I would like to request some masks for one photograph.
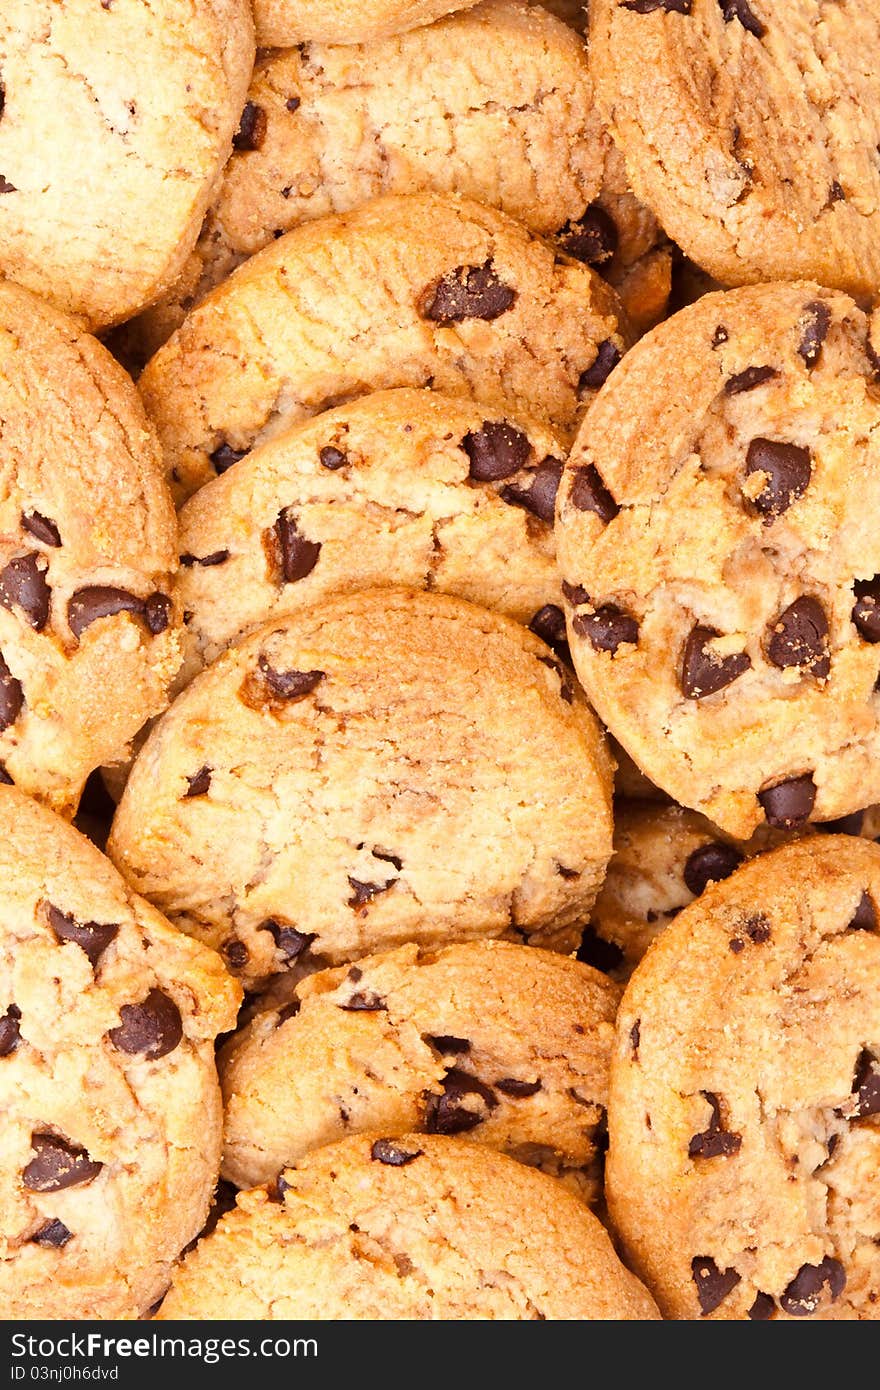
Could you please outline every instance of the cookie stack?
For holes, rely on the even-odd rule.
[[[0,510],[0,1079],[5,1138],[0,1175],[3,1308],[15,1319],[871,1319],[880,1289],[880,1013],[880,442],[880,18],[871,0],[790,0],[783,20],[768,0],[470,0],[151,0],[7,0],[0,18]]]

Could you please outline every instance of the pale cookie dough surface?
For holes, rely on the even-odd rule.
[[[686,253],[726,285],[803,276],[857,295],[876,292],[880,283],[880,11],[874,3],[791,0],[782,8],[771,0],[595,0],[590,10],[590,57],[600,105],[626,161],[631,184]]]
[[[239,1195],[237,1206],[183,1262],[157,1319],[344,1319],[653,1320],[659,1317],[651,1296],[617,1258],[607,1234],[585,1205],[556,1181],[485,1147],[448,1138],[418,1134],[390,1137],[378,1134],[347,1139],[315,1152],[281,1175],[279,1202],[260,1189]]]
[[[217,1177],[221,1151],[222,1108],[212,1046],[216,1034],[233,1026],[240,992],[217,956],[175,931],[151,906],[131,893],[107,860],[77,832],[14,789],[0,786],[0,1207],[0,1294],[5,1319],[137,1318],[166,1290],[173,1262],[203,1226]]]
[[[875,1319],[880,1282],[880,1213],[876,1176],[880,1147],[880,941],[877,930],[880,895],[880,850],[860,839],[815,835],[762,856],[706,890],[660,937],[632,978],[621,1005],[612,1068],[607,1191],[614,1223],[628,1254],[669,1318]]]
[[[173,284],[195,242],[231,145],[245,99],[254,55],[253,25],[247,0],[64,0],[4,0],[0,22],[0,235],[2,272],[95,327],[121,322]]]
[[[181,509],[177,590],[186,620],[187,670],[199,669],[252,626],[317,602],[332,593],[393,584],[449,592],[527,623],[547,605],[561,605],[553,541],[554,501],[566,451],[563,442],[546,427],[508,413],[430,391],[405,389],[365,396],[301,424],[267,442],[201,490]]]
[[[100,344],[64,316],[16,286],[2,282],[0,294],[0,777],[72,814],[89,771],[122,754],[145,720],[165,707],[168,687],[180,663],[179,617],[169,587],[177,563],[175,518],[156,440],[131,381]]]
[[[128,878],[182,929],[219,948],[248,985],[261,982],[304,953],[335,964],[410,941],[426,945],[507,934],[556,949],[573,950],[611,851],[610,763],[598,725],[564,668],[536,637],[510,620],[447,596],[389,589],[340,596],[256,630],[193,681],[158,724],[134,765],[115,818],[108,851]]]
[[[146,366],[138,385],[160,433],[170,473],[178,492],[188,496],[234,458],[283,428],[353,396],[395,386],[426,386],[489,403],[515,398],[521,409],[571,432],[587,401],[619,360],[627,341],[616,294],[588,267],[566,257],[503,214],[466,199],[424,194],[378,199],[351,213],[317,220],[292,231],[248,261],[205,299]]]
[[[262,47],[287,47],[310,42],[356,44],[382,38],[426,24],[457,10],[466,10],[477,0],[363,0],[355,6],[351,0],[253,0],[258,44]]]
[[[226,1044],[218,1059],[225,1102],[224,1176],[244,1188],[273,1181],[281,1170],[311,1150],[351,1134],[370,1131],[393,1135],[410,1131],[466,1136],[559,1177],[593,1203],[601,1196],[609,1056],[619,989],[596,971],[565,956],[504,942],[468,942],[432,952],[408,944],[393,952],[362,958],[357,965],[315,974],[301,983],[290,1007],[261,1013]]]
[[[875,689],[880,667],[880,539],[873,519],[880,504],[880,359],[869,341],[870,322],[849,298],[810,284],[779,284],[707,295],[641,340],[597,398],[570,455],[559,491],[556,536],[574,660],[593,706],[646,775],[681,803],[699,810],[730,834],[746,839],[762,821],[783,829],[840,817],[880,798],[880,696]]]

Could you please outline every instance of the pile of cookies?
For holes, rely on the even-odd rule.
[[[880,355],[880,9],[861,0],[565,0],[5,0],[0,17],[0,1105],[0,1290],[7,1319],[872,1319],[880,1277]]]

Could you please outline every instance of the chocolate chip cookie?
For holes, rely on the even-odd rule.
[[[157,1319],[360,1319],[639,1320],[659,1317],[651,1296],[617,1258],[608,1235],[583,1202],[552,1179],[482,1145],[420,1134],[355,1136],[314,1152],[280,1175],[277,1201],[263,1188],[239,1195],[237,1207],[185,1258]]]
[[[593,705],[645,774],[679,802],[701,811],[728,833],[746,839],[762,821],[782,830],[843,816],[880,799],[880,617],[880,544],[872,516],[880,503],[880,362],[874,324],[845,296],[804,283],[757,286],[705,296],[643,338],[597,398],[569,459],[560,486],[556,535],[574,661]]]
[[[187,617],[188,669],[199,669],[256,624],[314,603],[331,593],[393,583],[453,593],[527,623],[551,605],[562,619],[553,540],[554,503],[566,447],[549,428],[494,408],[424,390],[404,388],[363,397],[291,428],[259,447],[192,497],[180,511],[181,566],[177,579],[178,597]]]
[[[69,0],[4,0],[0,17],[0,241],[4,273],[96,328],[124,320],[173,285],[192,249],[230,148],[245,99],[254,56],[253,25],[247,0]]]
[[[601,109],[625,156],[630,183],[686,253],[725,285],[803,277],[858,295],[872,295],[880,286],[880,10],[872,3],[828,4],[810,0],[789,0],[783,10],[772,0],[592,0],[590,16],[590,56]]]
[[[337,597],[259,628],[194,680],[158,724],[134,764],[114,821],[107,850],[133,885],[166,911],[177,926],[216,947],[250,988],[308,952],[328,965],[412,941],[428,946],[501,935],[570,952],[599,886],[611,848],[610,763],[599,728],[565,668],[538,639],[512,621],[444,595],[387,589]]]
[[[466,1136],[563,1178],[588,1200],[596,1202],[602,1193],[601,1159],[605,1144],[608,1063],[619,989],[595,970],[561,954],[498,941],[458,944],[432,952],[410,945],[305,979],[286,1008],[261,1012],[226,1044],[218,1059],[225,1102],[224,1176],[244,1188],[268,1182],[309,1151],[350,1134],[371,1131],[392,1135],[409,1131]]]
[[[394,386],[426,386],[490,403],[508,400],[564,431],[572,430],[587,401],[620,359],[627,342],[616,295],[588,266],[568,258],[501,213],[462,198],[425,195],[380,198],[349,214],[319,219],[294,230],[252,258],[206,298],[148,364],[138,384],[158,429],[178,494],[188,495],[258,443],[289,425],[351,397]]]
[[[171,1265],[204,1223],[219,1169],[223,1112],[212,1047],[217,1033],[233,1026],[240,992],[216,955],[178,933],[148,904],[130,893],[112,866],[80,834],[13,788],[1,786],[0,797],[0,1099],[3,1139],[0,1185],[3,1260],[0,1264],[0,1291],[4,1317],[12,1319],[134,1318],[143,1313],[167,1287]]]
[[[612,1069],[607,1193],[622,1244],[668,1317],[690,1319],[873,1319],[880,1290],[880,1217],[876,1179],[880,1142],[880,947],[877,906],[880,901],[880,850],[858,838],[815,835],[762,856],[707,889],[659,938],[632,978],[621,1005]]]
[[[0,284],[0,442],[4,473],[0,513],[0,782],[13,782],[65,814],[72,814],[87,775],[101,763],[125,756],[127,744],[148,717],[165,707],[168,686],[180,663],[179,614],[169,584],[177,563],[174,508],[162,472],[159,448],[132,383],[104,349],[73,322],[26,291],[6,282]]]

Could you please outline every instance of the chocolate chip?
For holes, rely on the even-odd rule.
[[[269,695],[277,700],[289,703],[295,703],[307,697],[320,683],[325,677],[325,672],[317,670],[304,671],[279,671],[272,668],[265,656],[261,655],[257,664],[261,681]]]
[[[804,310],[805,322],[800,342],[797,350],[808,368],[812,369],[818,361],[831,323],[831,311],[829,305],[823,301],[817,300],[807,304]]]
[[[87,1183],[97,1176],[103,1167],[102,1163],[92,1160],[86,1149],[71,1143],[52,1134],[35,1132],[31,1139],[31,1146],[35,1156],[23,1170],[22,1179],[24,1187],[33,1192],[52,1192]]]
[[[814,806],[817,789],[811,772],[779,782],[759,792],[758,799],[765,813],[767,823],[774,828],[787,829],[799,828],[807,823]]]
[[[607,604],[599,607],[593,613],[576,615],[572,622],[573,629],[577,635],[588,639],[595,650],[608,652],[614,655],[622,644],[634,645],[638,642],[639,626],[635,618],[614,605]]]
[[[479,430],[470,432],[464,436],[461,446],[469,459],[469,478],[477,482],[491,482],[507,478],[524,467],[531,453],[531,445],[526,435],[506,422],[500,421],[484,421]]]
[[[604,340],[598,347],[595,361],[580,376],[577,389],[579,395],[589,390],[597,390],[603,385],[621,359],[621,351],[609,340]]]
[[[158,635],[168,628],[170,621],[173,604],[170,597],[156,590],[144,601],[144,617],[149,631],[154,635]]]
[[[247,450],[236,450],[227,443],[223,443],[208,456],[217,473],[221,475],[246,455]]]
[[[17,188],[0,173],[0,195],[17,191]]]
[[[721,1270],[712,1258],[705,1256],[698,1256],[691,1260],[692,1278],[695,1285],[702,1316],[706,1316],[717,1308],[720,1304],[741,1281],[741,1276],[732,1268]]]
[[[38,564],[39,556],[35,551],[21,556],[14,557],[0,573],[0,605],[8,609],[18,607],[24,614],[31,627],[41,632],[48,620],[50,603],[50,590],[45,578],[44,569]]]
[[[796,667],[818,679],[826,678],[830,669],[830,657],[828,641],[828,623],[824,608],[819,600],[811,596],[801,596],[786,608],[771,626],[766,650],[769,662],[782,669]]]
[[[281,953],[286,962],[296,959],[306,951],[314,940],[316,934],[302,933],[289,924],[271,918],[261,922],[261,929],[270,932],[274,939],[277,950]]]
[[[179,556],[180,565],[185,568],[197,566],[206,568],[218,566],[226,562],[229,558],[230,554],[229,550],[224,548],[203,556],[197,556],[188,552]]]
[[[714,331],[711,343],[712,348],[717,348],[725,343],[729,340],[729,331],[722,325],[718,325]]]
[[[621,8],[629,10],[641,15],[652,13],[659,10],[669,13],[677,13],[690,16],[692,5],[692,0],[623,0]]]
[[[557,661],[550,657],[539,656],[538,660],[554,672],[558,676],[560,684],[559,694],[561,699],[568,704],[572,704],[574,699],[574,689],[563,666]],[[559,871],[563,877],[569,878],[577,877],[577,873],[560,867]]]
[[[541,520],[552,525],[555,518],[555,503],[563,468],[562,462],[552,457],[547,457],[534,469],[528,470],[529,487],[524,487],[520,484],[507,484],[501,490],[500,495],[506,503],[522,507]]]
[[[772,929],[769,921],[762,913],[756,913],[743,919],[738,925],[739,934],[729,941],[729,949],[735,954],[740,954],[745,948],[747,941],[758,945],[766,943],[771,937]]]
[[[877,931],[878,921],[875,903],[866,890],[861,896],[856,912],[848,925],[847,930],[860,930]]]
[[[121,1006],[120,1011],[121,1025],[109,1032],[110,1040],[117,1049],[127,1054],[143,1056],[147,1060],[156,1060],[174,1051],[183,1038],[183,1029],[180,1011],[172,999],[158,989],[152,989],[140,1003]]]
[[[294,96],[295,97],[288,98],[285,103],[286,108],[289,112],[293,113],[297,111],[301,105],[301,98]]]
[[[773,1297],[765,1293],[759,1291],[748,1312],[748,1319],[753,1320],[767,1320],[773,1317],[776,1306]]]
[[[828,205],[845,200],[846,196],[845,191],[839,181],[834,179],[829,187],[828,200]]]
[[[68,603],[68,624],[73,634],[78,640],[85,629],[97,620],[123,612],[129,612],[142,616],[144,612],[144,601],[131,593],[120,588],[100,585],[81,588],[74,593]]]
[[[600,266],[611,260],[618,246],[618,230],[612,218],[600,204],[592,203],[579,220],[569,221],[557,235],[556,240],[567,254],[589,265]]]
[[[10,1056],[18,1048],[20,1041],[20,1030],[19,1023],[21,1016],[20,1009],[14,1004],[10,1004],[5,1013],[0,1018],[0,1057]]]
[[[638,1056],[640,1041],[640,1019],[637,1019],[630,1029],[630,1038],[632,1049],[632,1054],[633,1060],[637,1060]]]
[[[835,1259],[827,1255],[818,1266],[804,1264],[780,1296],[780,1306],[791,1316],[800,1317],[811,1316],[816,1310],[826,1287],[832,1302],[839,1297],[846,1285],[846,1275],[843,1265]]]
[[[568,646],[564,613],[558,605],[547,604],[537,611],[529,622],[529,630],[542,640],[564,661],[570,665],[571,660],[570,651]]]
[[[371,851],[372,856],[378,860],[390,863],[399,871],[403,869],[403,860],[398,856],[391,853],[382,851],[374,847]]]
[[[583,511],[589,510],[597,514],[602,521],[607,524],[619,514],[620,508],[606,487],[596,467],[592,463],[576,469],[570,492],[571,504],[577,509]]]
[[[769,366],[751,366],[728,379],[724,388],[724,393],[729,396],[739,394],[750,390],[765,382],[778,376],[777,370]]]
[[[319,460],[322,466],[332,471],[336,471],[344,466],[349,462],[348,454],[333,446],[323,446],[319,452]]]
[[[880,576],[875,576],[869,580],[857,580],[854,585],[854,594],[856,601],[851,612],[851,619],[857,630],[864,640],[872,644],[880,642]]]
[[[498,1102],[493,1090],[475,1077],[457,1068],[451,1068],[443,1079],[443,1094],[425,1093],[425,1129],[430,1134],[452,1135],[469,1131],[481,1123],[485,1117],[480,1111],[465,1107],[461,1103],[466,1096],[475,1095],[481,1099],[488,1110],[496,1109]]]
[[[12,675],[1,651],[0,654],[0,733],[14,724],[20,713],[24,704],[24,694],[22,684]]]
[[[533,1082],[524,1081],[514,1078],[503,1078],[494,1083],[495,1089],[512,1098],[527,1098],[535,1094],[542,1089],[542,1083],[540,1079]]]
[[[321,543],[308,540],[300,534],[296,517],[292,508],[288,507],[280,511],[273,529],[280,561],[279,567],[283,583],[291,583],[301,580],[313,571],[318,561],[322,547]]]
[[[357,908],[368,903],[378,895],[388,891],[397,880],[393,879],[383,883],[363,882],[348,875],[348,882],[352,889],[352,895],[347,902],[348,907]]]
[[[697,896],[703,892],[709,882],[721,881],[729,877],[743,861],[743,855],[731,845],[717,841],[712,841],[695,849],[689,856],[685,864],[683,872],[684,881],[690,892]]]
[[[0,784],[5,785],[15,785],[14,780],[9,774],[4,763],[0,762]]]
[[[433,1047],[443,1055],[451,1054],[456,1055],[469,1053],[471,1049],[471,1044],[468,1040],[449,1035],[424,1035],[424,1039]]]
[[[233,148],[240,152],[249,152],[257,150],[262,147],[267,130],[267,117],[264,108],[248,100],[243,110],[238,130],[233,138]]]
[[[43,1247],[52,1248],[61,1248],[67,1244],[72,1237],[71,1231],[58,1218],[44,1223],[31,1238],[33,1243]]]
[[[790,443],[758,437],[752,440],[747,450],[745,471],[747,475],[759,472],[766,475],[766,482],[762,490],[754,500],[754,506],[762,515],[772,518],[782,515],[806,490],[812,474],[812,459],[809,449]]]
[[[422,1155],[423,1149],[409,1150],[402,1147],[399,1142],[389,1139],[381,1138],[373,1142],[371,1149],[371,1158],[389,1166],[399,1167],[406,1166]]]
[[[864,821],[864,811],[857,811],[845,816],[816,824],[816,830],[826,833],[845,834],[859,836],[862,830]]]
[[[204,764],[195,774],[186,776],[188,787],[183,799],[188,799],[201,796],[207,793],[211,784],[212,769]]]
[[[615,943],[607,940],[599,935],[593,926],[589,925],[584,928],[581,941],[576,954],[578,960],[606,973],[616,970],[624,961],[624,951]]]
[[[743,652],[720,656],[708,645],[721,635],[717,629],[698,624],[691,631],[685,643],[680,680],[682,691],[688,698],[699,699],[718,692],[732,683],[751,667],[751,660],[747,653]]]
[[[715,1093],[707,1091],[700,1091],[712,1111],[707,1129],[696,1134],[689,1140],[688,1153],[689,1157],[712,1158],[733,1156],[741,1150],[742,1138],[739,1133],[726,1130],[723,1126],[720,1101]]]
[[[51,904],[46,903],[46,913],[49,925],[58,940],[62,942],[72,942],[84,951],[94,970],[102,953],[118,935],[119,924],[90,922],[80,922]]]
[[[21,513],[21,526],[37,539],[54,548],[60,547],[62,543],[58,528],[54,522],[38,512],[35,511],[27,514]]]
[[[753,12],[746,0],[719,0],[720,5],[725,22],[729,23],[736,18],[746,30],[758,39],[762,38],[766,32],[766,27]]]
[[[856,1065],[852,1089],[856,1102],[855,1109],[850,1112],[851,1116],[860,1118],[880,1113],[880,1063],[874,1054],[866,1049],[861,1053]]]
[[[880,355],[875,349],[869,338],[865,343],[865,352],[874,380],[880,380]]]
[[[353,993],[347,1001],[338,1005],[343,1011],[382,1011],[387,1009],[387,1003],[374,991],[363,990]]]
[[[221,944],[220,951],[230,969],[238,971],[248,964],[250,954],[246,944],[234,937],[229,937]]]
[[[419,311],[423,317],[442,324],[446,324],[476,318],[488,321],[494,320],[511,308],[517,297],[516,291],[503,283],[495,271],[493,261],[489,259],[481,266],[460,266],[444,275],[423,293],[419,305]]]

